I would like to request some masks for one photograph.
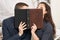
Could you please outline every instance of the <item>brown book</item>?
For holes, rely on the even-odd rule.
[[[21,21],[26,23],[28,25],[26,26],[29,30],[33,24],[34,22],[39,30],[40,29],[43,27],[43,14],[41,9],[16,9],[15,12],[15,27],[18,27]]]
[[[38,29],[42,28],[43,26],[43,14],[41,9],[32,9],[29,11],[30,15],[30,24],[32,27],[33,23],[35,23]]]

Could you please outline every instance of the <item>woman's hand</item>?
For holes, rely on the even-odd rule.
[[[24,30],[28,29],[24,27],[26,27],[25,21],[24,23],[21,22],[18,28],[19,30],[19,34],[18,32],[19,36],[22,36],[24,31]]]
[[[36,34],[35,31],[36,33],[37,28],[36,24],[32,24],[34,25],[31,27],[31,32],[33,40],[39,40],[39,38]]]
[[[36,33],[34,32],[38,29],[37,28],[36,24],[32,24],[34,25],[31,27],[31,32],[33,32]]]

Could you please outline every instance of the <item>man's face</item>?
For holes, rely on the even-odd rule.
[[[28,9],[28,6],[22,6],[24,7],[20,7],[19,9]]]

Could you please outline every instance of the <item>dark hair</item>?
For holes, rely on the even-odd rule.
[[[27,7],[29,6],[25,3],[20,2],[15,5],[15,9],[19,9],[20,7],[27,6]]]
[[[46,10],[47,12],[44,16],[44,21],[49,22],[50,22],[53,28],[53,35],[55,38],[55,33],[56,33],[55,29],[55,25],[52,18],[51,14],[51,10],[50,6],[46,3],[45,2],[41,2],[37,5],[41,4],[45,4]]]

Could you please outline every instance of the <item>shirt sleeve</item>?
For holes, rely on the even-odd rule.
[[[42,40],[50,40],[51,36],[52,38],[53,33],[53,29],[51,24],[49,22],[44,29],[43,35],[42,36]]]
[[[11,36],[9,32],[7,27],[9,27],[6,21],[3,21],[2,29],[3,35],[3,40],[21,40],[21,36],[18,35],[18,34]]]

